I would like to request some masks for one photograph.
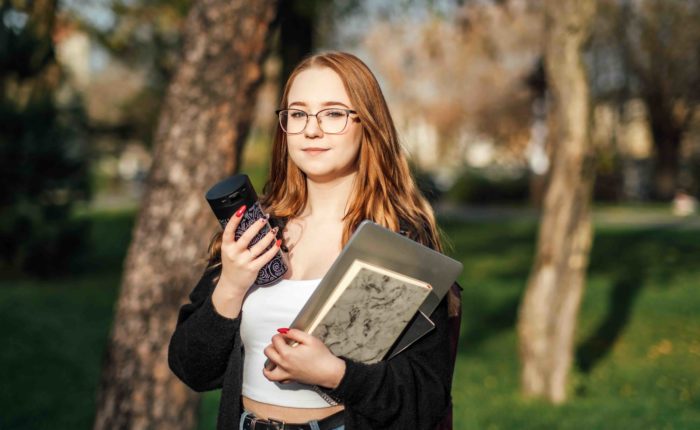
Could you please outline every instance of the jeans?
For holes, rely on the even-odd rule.
[[[242,430],[245,417],[253,414],[245,410],[241,416],[239,426],[239,430]],[[312,430],[319,430],[319,428],[318,421],[314,420],[308,422],[308,423],[311,427]],[[335,427],[330,430],[343,430],[345,429],[344,425],[339,425],[341,426]]]

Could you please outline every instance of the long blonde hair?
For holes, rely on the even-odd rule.
[[[416,185],[410,171],[408,162],[401,148],[394,123],[376,78],[365,64],[354,55],[342,52],[327,52],[308,57],[299,63],[291,73],[285,85],[280,102],[280,108],[287,108],[290,86],[298,74],[310,68],[329,68],[337,73],[342,81],[362,127],[362,136],[358,159],[358,169],[353,190],[345,217],[341,245],[345,245],[360,222],[369,219],[394,231],[407,230],[409,237],[440,252],[443,250],[433,210]],[[307,201],[306,175],[296,166],[288,155],[286,136],[278,123],[273,138],[272,157],[268,179],[264,187],[261,203],[272,217],[290,219],[300,215]],[[220,248],[220,234],[214,237],[210,249],[210,264],[216,262]],[[454,314],[457,298],[453,291],[450,295],[450,314]]]

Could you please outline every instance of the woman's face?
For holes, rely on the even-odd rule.
[[[325,182],[348,174],[357,170],[356,162],[359,151],[362,134],[361,124],[352,120],[358,116],[354,114],[348,118],[347,125],[341,134],[329,134],[322,131],[315,116],[309,116],[307,126],[302,133],[287,136],[288,153],[292,160],[311,180]],[[299,73],[293,81],[288,94],[288,109],[300,109],[309,114],[314,114],[325,108],[354,109],[339,75],[331,68],[308,68]]]

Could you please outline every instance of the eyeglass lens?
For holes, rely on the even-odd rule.
[[[341,133],[346,128],[349,113],[341,109],[325,109],[318,112],[314,115],[310,115],[303,111],[292,109],[279,111],[279,121],[282,128],[286,133],[293,134],[297,134],[303,132],[309,120],[309,116],[316,116],[318,120],[319,126],[324,133],[333,134]]]

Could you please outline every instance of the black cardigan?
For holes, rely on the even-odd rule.
[[[340,357],[346,362],[346,373],[335,390],[323,389],[345,406],[344,417],[346,430],[365,429],[421,429],[432,430],[440,424],[440,428],[451,428],[451,387],[454,365],[456,338],[448,320],[446,296],[431,315],[436,328],[390,360],[368,365]],[[218,314],[213,305],[211,296],[221,269],[206,270],[189,296],[190,302],[181,307],[176,327],[169,344],[168,363],[174,374],[193,390],[199,392],[222,388],[216,429],[237,430],[242,409],[241,397],[244,351],[239,331],[240,318],[231,319]]]

